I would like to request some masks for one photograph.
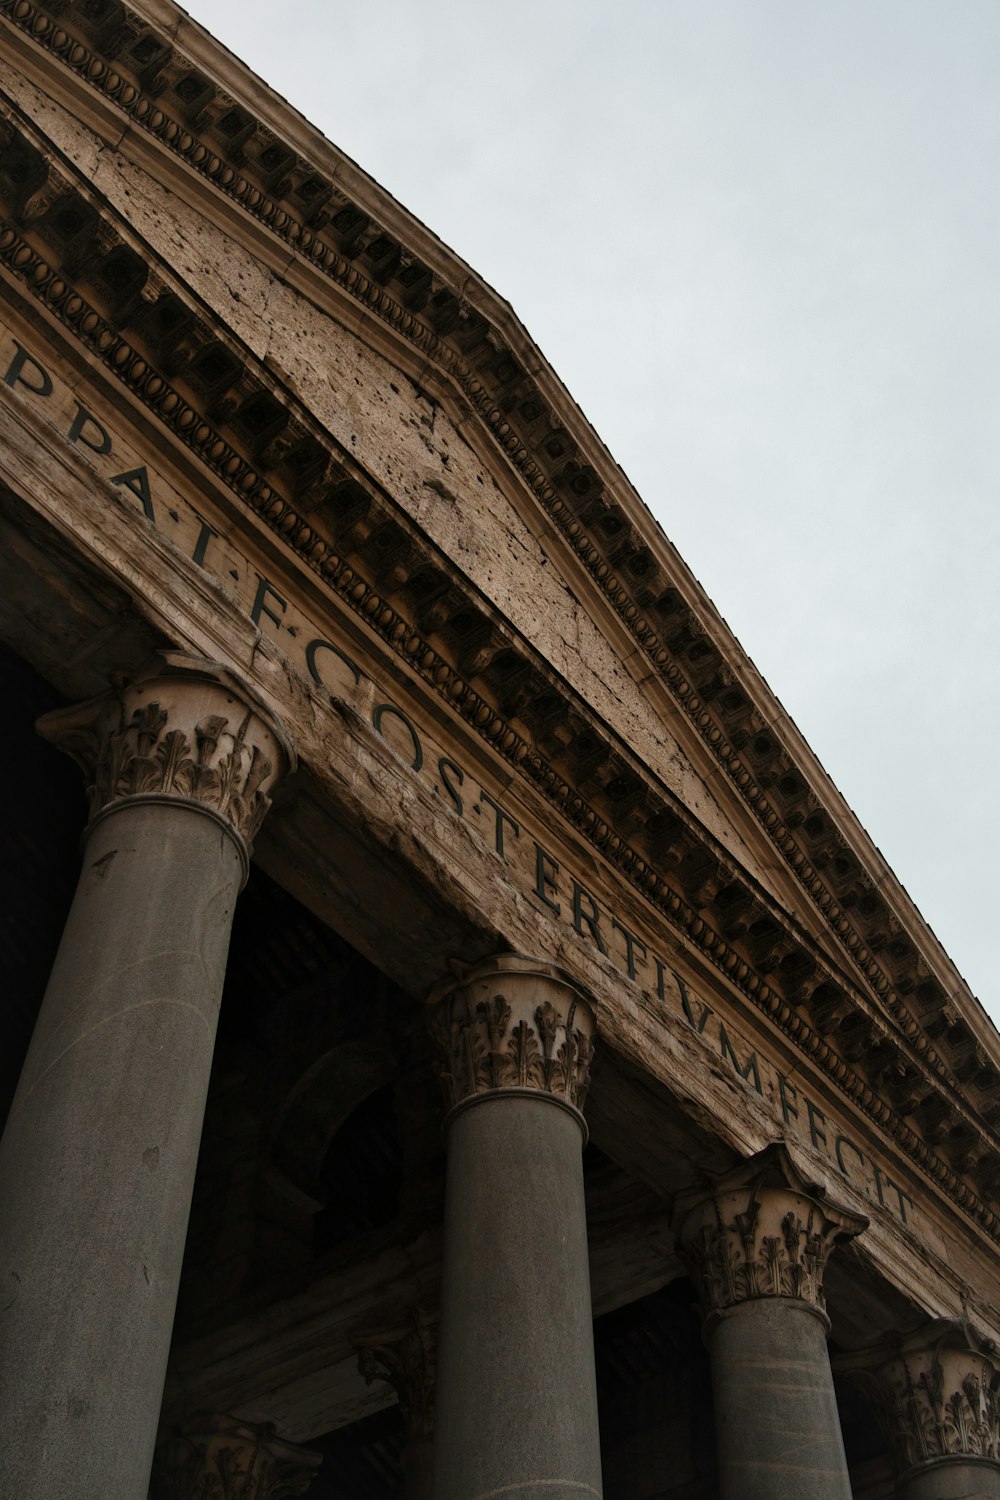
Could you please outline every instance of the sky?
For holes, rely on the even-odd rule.
[[[1000,302],[995,284],[1000,257],[1000,0],[550,0],[296,1],[294,9],[259,0],[191,0],[190,12],[475,268],[507,299],[718,607],[994,1019],[1000,1022],[1000,977],[992,966],[994,849],[1000,842],[1000,789],[993,759],[1000,729],[996,660],[1000,634]]]

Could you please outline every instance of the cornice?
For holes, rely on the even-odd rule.
[[[251,509],[387,646],[494,750],[508,760],[656,910],[990,1235],[1000,1238],[1000,1221],[984,1197],[993,1195],[1000,1171],[1000,1079],[990,1057],[962,1076],[966,1058],[949,1047],[946,1062],[874,965],[875,1002],[837,972],[793,923],[387,498],[269,372],[230,337],[10,106],[0,151],[0,263],[150,415],[214,473],[239,504]],[[767,731],[716,653],[709,699],[690,666],[705,638],[690,620],[653,655],[674,693],[851,951],[851,925],[768,798],[759,766]],[[619,590],[620,613],[646,643],[660,640],[576,518],[564,494],[538,494],[610,598]],[[72,42],[27,0],[0,0],[0,9],[67,50],[71,63],[95,78],[89,53],[75,63]],[[726,739],[707,706],[736,692],[743,706],[729,706],[745,728]],[[57,221],[65,208],[78,209],[75,229],[63,234]],[[357,294],[362,281],[345,272],[344,288]],[[222,376],[208,377],[206,361],[221,363]]]
[[[433,362],[465,397],[637,644],[881,1003],[919,1048],[923,1034],[950,1041],[963,1056],[962,1075],[995,1075],[996,1031],[840,797],[639,499],[503,302],[369,178],[263,86],[183,12],[164,0],[143,0],[133,9],[116,0],[90,0],[86,7],[63,0],[0,0],[0,13],[174,156],[228,197],[318,273]],[[209,62],[229,84],[259,96],[253,105],[211,82]],[[365,211],[372,199],[392,232]],[[177,35],[200,56],[195,62],[176,46]],[[367,196],[364,209],[342,189]],[[155,12],[156,26],[141,11]]]
[[[996,1075],[994,1029],[906,895],[652,518],[501,299],[386,194],[168,0],[140,0],[136,9],[115,0],[90,0],[86,7],[64,1],[0,0],[0,14],[137,127],[259,223],[303,262],[437,366],[463,395],[637,644],[882,1005],[919,1048],[923,1032],[962,1053],[962,1080]],[[253,104],[211,82],[213,67],[233,90],[241,83]],[[176,46],[177,36],[199,56],[195,62]]]

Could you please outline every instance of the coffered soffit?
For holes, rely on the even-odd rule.
[[[913,1141],[987,1214],[1000,1179],[1000,1073],[997,1035],[795,729],[504,302],[389,197],[167,0],[129,8],[117,0],[0,0],[0,25],[49,70],[53,93],[91,96],[160,153],[167,171],[197,177],[254,231],[278,242],[332,305],[346,305],[414,350],[476,417],[498,463],[514,473],[619,633],[626,633],[676,707],[676,717],[755,820],[762,846],[778,855],[828,929],[826,955],[737,864],[364,473],[103,205],[9,105],[0,129],[0,264],[104,369],[344,602],[358,613],[501,754],[761,1007],[857,1079],[857,1089],[885,1097]]]

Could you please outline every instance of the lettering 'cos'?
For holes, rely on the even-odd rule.
[[[453,817],[476,820],[496,855],[521,878],[524,887],[545,911],[569,925],[578,938],[618,965],[627,979],[644,988],[650,1004],[672,1008],[747,1086],[778,1108],[784,1125],[824,1155],[851,1184],[908,1225],[915,1211],[912,1197],[857,1142],[839,1130],[803,1089],[739,1038],[681,976],[613,913],[605,910],[577,878],[566,874],[553,854],[523,832],[517,819],[448,756],[428,755],[417,727],[403,710],[389,701],[376,701],[370,713],[373,729],[402,752],[414,774],[426,777]],[[5,386],[47,403],[57,392],[53,376],[21,343],[12,338],[13,353],[2,379]],[[75,408],[64,434],[72,445],[108,462],[101,470],[114,468],[114,439],[100,419],[74,395]],[[359,693],[367,674],[338,644],[316,636],[298,648],[311,681],[328,690],[333,686],[324,676],[324,667],[335,658]],[[283,631],[289,602],[269,580],[258,572],[248,615],[256,627]],[[130,493],[150,525],[158,526],[157,509],[147,466],[139,464],[105,475],[109,482]],[[191,557],[195,564],[211,572],[211,550],[218,533],[191,509],[196,524]],[[344,691],[341,671],[337,691]]]

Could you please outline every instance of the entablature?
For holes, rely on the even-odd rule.
[[[499,406],[498,439],[612,604],[806,887],[869,986],[766,892],[406,516],[261,363],[253,358],[8,106],[0,146],[0,193],[7,219],[0,233],[0,262],[22,292],[133,407],[214,477],[215,489],[290,578],[308,569],[311,590],[354,617],[397,665],[486,757],[548,806],[675,936],[674,940],[732,986],[975,1221],[1000,1237],[993,1201],[1000,1176],[997,1050],[970,1023],[967,1001],[950,999],[854,849],[748,693],[742,668],[728,664],[720,632],[686,603],[683,570],[670,585],[624,509],[615,509],[595,469],[570,456],[566,431],[541,443],[545,473],[499,430],[525,401]],[[380,317],[393,317],[472,394],[522,378],[501,335],[420,321],[434,301],[393,302],[402,260],[378,282],[357,271],[373,245],[367,229],[331,252],[332,220],[293,220],[258,188],[246,188],[242,203]],[[44,13],[25,0],[0,10],[121,106],[226,192],[251,180],[197,154],[195,129],[210,128],[208,94],[181,130],[161,108],[141,113],[142,85],[104,62]],[[91,7],[82,30],[138,53],[146,32],[116,30],[107,16],[128,14],[110,6],[102,30]],[[171,51],[156,62],[156,89],[166,94],[169,66],[183,69],[184,59]],[[29,381],[10,376],[16,356],[8,349],[6,384],[33,390]],[[249,127],[237,148],[246,164],[254,158]],[[927,1020],[922,1026],[901,996],[908,988]],[[870,920],[863,942],[846,910]],[[82,429],[75,435],[99,460],[103,455]],[[268,615],[266,595],[255,600],[257,625]],[[44,372],[44,349],[26,354]]]
[[[384,193],[169,3],[126,5],[120,0],[69,3],[4,0],[0,14],[60,70],[66,84],[88,91],[176,162],[285,247],[292,260],[419,352],[462,396],[645,658],[718,767],[718,773],[740,796],[876,999],[918,1049],[955,1053],[955,1075],[964,1086],[996,1086],[996,1037],[991,1025],[801,739],[530,341],[500,299]],[[257,441],[283,456],[276,486],[305,515],[319,480],[320,461],[309,440],[284,424],[264,399],[245,413]],[[122,255],[107,265],[120,303],[134,295],[135,264]],[[183,334],[161,300],[159,337],[184,357]],[[205,386],[224,381],[224,365],[202,349]],[[30,164],[15,191],[31,192]]]
[[[262,850],[265,865],[335,926],[340,923],[402,983],[421,985],[418,947],[429,943],[428,964],[466,946],[442,914],[451,903],[483,928],[488,949],[503,941],[548,951],[576,967],[604,1005],[600,1018],[606,1040],[706,1129],[735,1147],[763,1143],[784,1129],[826,1156],[826,1170],[838,1170],[880,1223],[875,1259],[902,1257],[901,1286],[913,1282],[912,1257],[937,1244],[932,1262],[980,1284],[983,1276],[962,1270],[962,1255],[986,1253],[963,1245],[962,1218],[990,1231],[987,1209],[853,1067],[710,931],[673,904],[666,883],[650,896],[622,864],[599,853],[583,828],[489,741],[477,725],[446,705],[424,659],[406,669],[359,597],[354,609],[334,609],[318,582],[293,600],[289,568],[267,564],[275,588],[288,596],[287,639],[274,640],[253,626],[249,608],[255,569],[246,534],[213,540],[212,573],[190,561],[59,435],[49,418],[4,391],[0,411],[4,455],[0,470],[60,525],[65,541],[102,560],[162,636],[243,666],[288,718],[310,776],[275,817]],[[689,1151],[664,1133],[664,1102],[642,1126],[641,1160],[659,1189]],[[32,558],[31,532],[14,541],[8,523],[4,548],[17,574],[5,584],[6,611],[31,598],[30,568],[54,570],[58,553],[40,538],[45,562]],[[635,1120],[623,1134],[613,1107],[609,1063],[591,1111],[596,1138],[632,1156]],[[102,635],[75,648],[56,618],[50,651],[97,666]],[[948,1243],[935,1240],[948,1201],[959,1211]],[[221,585],[235,562],[243,590]],[[48,611],[35,600],[34,629],[45,628]],[[386,950],[387,911],[392,911],[393,948]],[[362,840],[373,845],[362,875]]]

